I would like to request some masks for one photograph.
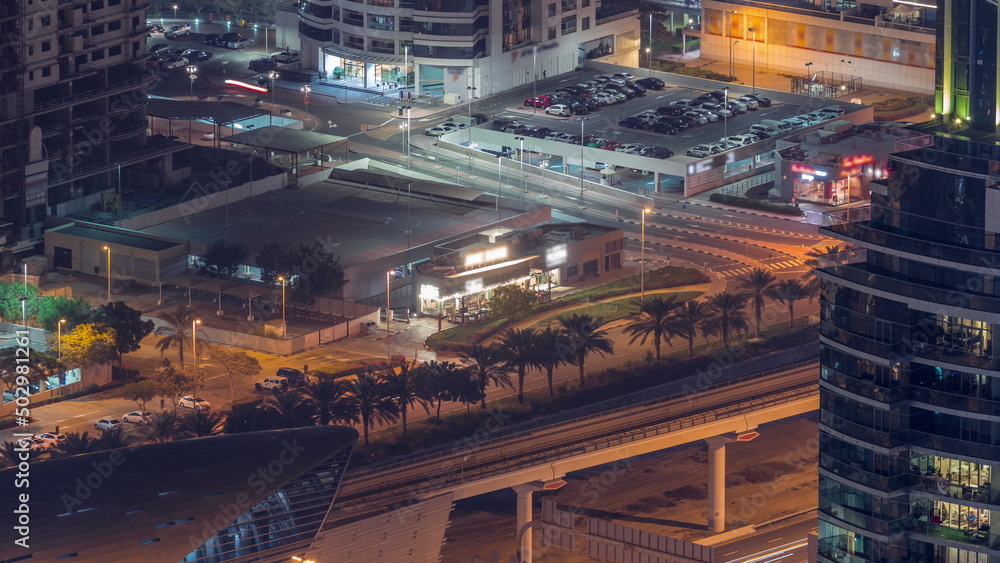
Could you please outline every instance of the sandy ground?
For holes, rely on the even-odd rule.
[[[594,515],[610,519],[625,525],[687,540],[706,537],[707,500],[678,498],[691,495],[670,492],[685,486],[707,487],[707,445],[696,443],[568,475],[566,487],[550,495],[562,503],[594,511]],[[751,442],[730,444],[727,448],[727,530],[816,507],[818,445],[816,416],[803,416],[760,427],[761,436]],[[508,489],[457,503],[441,558],[447,563],[509,562],[515,555],[515,494]],[[535,533],[534,562],[584,563],[594,559],[543,546]],[[536,494],[535,516],[540,518],[540,494]]]

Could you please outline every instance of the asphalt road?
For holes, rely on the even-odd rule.
[[[809,514],[786,523],[751,535],[714,546],[718,561],[725,563],[804,563],[808,561],[807,537],[810,532],[815,532],[817,528],[815,513]]]

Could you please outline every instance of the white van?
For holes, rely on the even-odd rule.
[[[761,124],[770,126],[776,129],[781,132],[789,132],[793,130],[793,127],[789,124],[782,121],[768,119],[761,120]]]

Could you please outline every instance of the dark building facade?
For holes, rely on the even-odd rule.
[[[997,72],[998,54],[997,35],[1000,24],[997,4],[988,0],[945,0],[940,6],[940,21],[937,28],[936,73],[936,112],[953,123],[956,119],[971,123],[972,127],[980,131],[997,132]]]
[[[8,510],[0,520],[0,540],[3,546],[0,563],[71,560],[77,562],[211,563],[237,561],[284,562],[308,552],[331,507],[358,435],[352,427],[322,426],[207,437],[106,451],[30,463],[26,488],[15,467],[0,471],[0,494],[11,502],[28,493],[27,513]],[[14,541],[20,537],[14,521],[27,514],[28,548],[17,547]]]

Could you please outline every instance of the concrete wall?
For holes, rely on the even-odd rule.
[[[186,265],[189,243],[183,242],[161,251],[150,250],[117,244],[112,246],[111,261],[111,278],[116,279],[128,279],[149,284],[155,284],[177,273],[178,264]],[[56,228],[45,232],[45,255],[54,267],[55,247],[70,249],[72,253],[72,271],[93,275],[108,276],[107,255],[103,248],[107,244],[99,240],[87,239],[65,234]],[[87,225],[98,230],[117,231],[112,227],[103,227],[99,225]],[[173,242],[161,237],[145,236],[151,239]]]

